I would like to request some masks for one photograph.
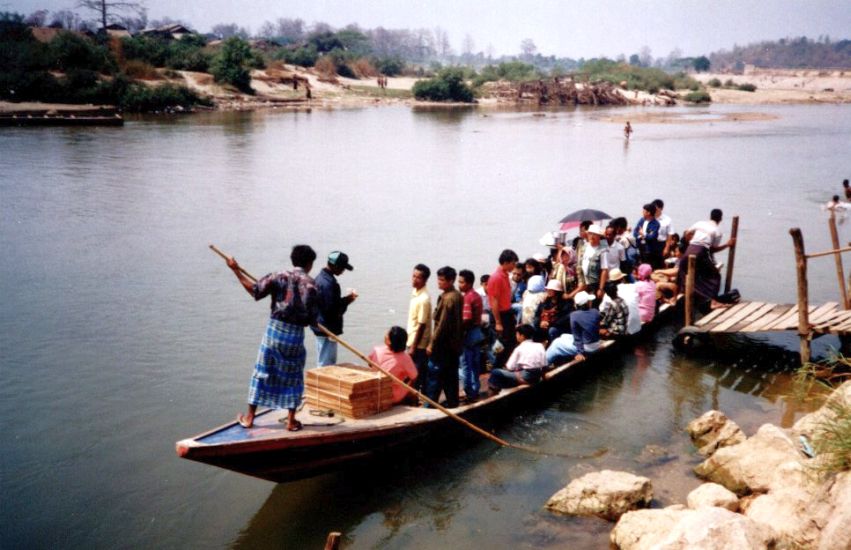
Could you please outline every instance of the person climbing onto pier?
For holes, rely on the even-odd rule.
[[[677,285],[678,289],[684,289],[688,270],[688,259],[690,255],[696,255],[694,292],[696,296],[703,305],[708,304],[711,310],[731,305],[719,302],[717,298],[721,282],[721,276],[713,257],[714,253],[735,245],[736,239],[731,237],[726,243],[721,244],[723,236],[719,226],[723,218],[722,210],[716,208],[711,211],[710,220],[700,221],[687,230],[683,238],[690,244],[679,260],[677,278]]]

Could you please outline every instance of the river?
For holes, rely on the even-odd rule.
[[[718,406],[752,434],[764,421],[788,425],[808,407],[790,398],[789,369],[758,352],[731,359],[683,357],[671,350],[672,327],[569,384],[560,398],[533,408],[497,428],[499,436],[578,456],[604,447],[607,453],[595,460],[536,457],[469,440],[348,472],[278,486],[175,457],[173,442],[230,420],[241,408],[268,308],[251,300],[207,245],[214,242],[257,276],[287,266],[290,246],[306,241],[323,256],[337,247],[348,253],[355,270],[341,276],[341,285],[358,289],[360,297],[347,314],[345,336],[362,350],[379,343],[389,325],[405,323],[411,266],[419,262],[491,272],[501,249],[511,247],[524,258],[541,249],[536,241],[569,211],[590,206],[636,221],[643,203],[662,197],[678,231],[722,207],[728,233],[730,216],[741,215],[734,284],[745,298],[788,303],[796,298],[790,227],[801,227],[809,251],[830,249],[825,213],[819,209],[847,178],[851,148],[851,108],[832,105],[748,107],[726,105],[665,111],[683,116],[679,124],[636,123],[630,144],[608,116],[644,110],[570,109],[538,112],[415,109],[391,107],[293,113],[214,113],[183,117],[133,119],[122,128],[25,128],[0,130],[0,271],[1,429],[0,546],[40,548],[167,547],[318,548],[330,530],[342,531],[350,548],[606,547],[611,524],[601,520],[556,518],[541,508],[549,496],[578,474],[601,468],[625,469],[652,477],[658,506],[682,501],[697,482],[689,471],[698,461],[683,429],[689,419]],[[810,262],[810,303],[835,300],[838,292],[830,258]],[[760,114],[751,121],[723,115],[745,111]],[[845,223],[839,225],[843,244],[851,238]],[[309,363],[314,357],[312,337],[308,337]],[[796,349],[794,336],[779,342]]]

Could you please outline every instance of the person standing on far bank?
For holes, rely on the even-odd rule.
[[[327,264],[316,277],[315,282],[318,294],[318,307],[319,313],[318,322],[336,335],[343,335],[343,316],[346,312],[348,307],[359,295],[353,290],[345,296],[341,296],[341,288],[336,278],[346,270],[350,271],[354,269],[349,263],[349,258],[344,252],[334,251],[329,254]],[[337,361],[337,342],[324,335],[317,327],[312,330],[316,337],[318,366],[334,365]]]
[[[306,355],[304,344],[304,327],[316,324],[318,314],[316,285],[309,275],[316,257],[314,250],[309,245],[295,245],[290,256],[294,269],[266,275],[255,283],[244,274],[235,259],[229,258],[227,263],[245,290],[257,300],[271,295],[271,315],[259,351],[250,385],[247,414],[238,414],[237,420],[243,428],[252,427],[257,407],[261,406],[288,410],[287,430],[294,431],[302,430],[302,425],[295,417],[296,410],[301,403],[304,387],[304,370]]]

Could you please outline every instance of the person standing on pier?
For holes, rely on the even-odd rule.
[[[445,394],[447,408],[456,408],[459,403],[459,360],[463,345],[462,311],[464,299],[454,286],[456,275],[455,268],[446,266],[439,269],[437,273],[438,288],[443,292],[438,298],[434,314],[434,328],[431,341],[426,349],[429,359],[426,395],[435,402],[439,399],[441,391]]]
[[[688,270],[688,259],[690,255],[696,255],[694,292],[698,300],[704,304],[708,303],[711,309],[728,306],[716,300],[720,287],[721,277],[719,270],[714,261],[713,254],[734,245],[737,239],[731,237],[726,243],[721,244],[723,236],[719,226],[723,218],[723,212],[719,209],[712,209],[709,220],[697,222],[686,232],[684,238],[689,244],[685,252],[681,257],[678,264],[677,283],[678,288],[684,289]]]
[[[417,264],[414,268],[412,276],[412,285],[413,289],[409,305],[409,309],[407,329],[408,335],[407,350],[417,368],[418,375],[415,381],[414,388],[420,391],[425,389],[425,381],[427,377],[428,357],[426,350],[431,340],[431,304],[430,297],[426,288],[426,284],[431,273],[429,268],[423,264]]]
[[[659,224],[658,236],[657,238],[659,242],[657,246],[661,249],[661,254],[657,259],[659,265],[653,265],[653,269],[660,269],[664,267],[664,259],[668,256],[672,243],[671,237],[674,233],[671,217],[664,213],[664,202],[660,199],[656,199],[652,202],[656,208],[655,217]]]
[[[306,355],[304,344],[304,328],[317,323],[318,311],[317,290],[313,279],[308,275],[316,258],[314,250],[309,245],[295,245],[290,256],[295,269],[267,275],[255,283],[244,274],[235,259],[229,258],[226,262],[247,292],[257,300],[271,295],[271,314],[258,354],[251,381],[246,414],[239,414],[236,419],[243,428],[252,427],[257,407],[261,406],[288,410],[287,430],[298,431],[303,427],[295,418],[296,410],[301,403],[304,387],[304,370]]]
[[[515,334],[516,318],[511,308],[511,291],[509,277],[519,259],[516,253],[510,249],[504,249],[498,258],[499,266],[493,273],[489,279],[487,289],[488,298],[494,320],[494,329],[503,346],[502,350],[496,358],[495,367],[499,368],[505,365],[508,358],[516,345]]]
[[[322,269],[315,279],[318,296],[319,317],[318,322],[336,335],[341,335],[343,331],[343,316],[346,312],[348,307],[358,296],[356,292],[352,291],[344,297],[341,294],[341,288],[336,278],[346,270],[350,271],[354,269],[349,263],[349,258],[344,252],[334,251],[329,254],[326,267]],[[317,327],[312,330],[316,338],[317,350],[317,366],[335,365],[337,361],[337,343],[324,335]]]

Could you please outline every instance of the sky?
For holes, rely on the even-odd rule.
[[[491,46],[495,55],[518,54],[523,39],[532,38],[540,54],[571,58],[629,55],[648,45],[654,57],[663,57],[678,48],[683,56],[695,56],[763,40],[802,36],[814,38],[827,34],[833,40],[851,38],[851,0],[282,0],[144,0],[150,20],[166,16],[187,22],[203,33],[218,23],[236,23],[254,32],[265,22],[280,18],[300,18],[309,23],[321,21],[338,28],[354,22],[364,28],[433,28],[439,26],[448,32],[453,48],[460,53],[466,34],[473,39],[475,50],[487,52]],[[85,11],[76,7],[76,0],[0,0],[0,10],[29,13],[38,9]]]

